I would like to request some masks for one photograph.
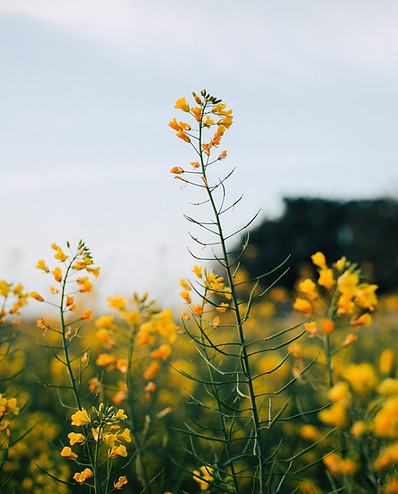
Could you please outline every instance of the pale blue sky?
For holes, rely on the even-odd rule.
[[[53,255],[49,244],[85,239],[103,272],[98,283],[101,300],[107,296],[147,290],[169,302],[175,300],[170,294],[179,292],[178,280],[188,274],[193,264],[185,247],[191,244],[183,215],[192,196],[188,189],[181,190],[169,173],[171,167],[191,160],[189,149],[169,130],[168,121],[175,116],[174,103],[180,97],[205,88],[234,108],[235,121],[223,142],[230,156],[223,166],[236,166],[236,172],[230,183],[230,197],[245,193],[243,201],[226,226],[234,228],[260,208],[263,216],[278,213],[283,195],[349,198],[396,195],[398,184],[398,142],[397,135],[398,95],[398,3],[394,1],[253,0],[244,3],[233,0],[153,0],[2,0],[0,4],[0,166],[3,186],[0,201],[3,218],[3,233],[0,245],[0,278],[23,282],[32,290],[46,286],[43,276],[33,268],[37,260]]]

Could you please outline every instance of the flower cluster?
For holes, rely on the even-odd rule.
[[[68,434],[70,446],[65,446],[61,452],[61,456],[65,457],[71,460],[77,460],[80,456],[72,450],[71,446],[82,445],[89,441],[97,443],[98,447],[107,447],[107,458],[127,457],[128,453],[125,444],[131,442],[130,430],[127,427],[122,430],[119,422],[128,418],[123,409],[115,411],[114,407],[106,407],[102,402],[98,408],[92,407],[90,412],[83,408],[74,413],[71,417],[71,425],[84,428],[78,433],[72,432]],[[83,483],[94,475],[90,468],[86,468],[84,471],[75,473],[73,477],[78,483]],[[119,479],[117,483],[120,489],[126,482],[125,477]]]
[[[11,283],[7,283],[5,280],[0,280],[0,326],[6,324],[6,317],[9,316],[13,317],[16,315],[20,315],[20,309],[28,304],[27,300],[29,295],[23,291],[24,287],[20,284],[15,286]],[[19,324],[14,318],[11,323],[14,326]]]
[[[51,271],[44,260],[39,260],[36,267],[46,273],[52,274],[55,284],[50,286],[50,291],[52,295],[61,294],[60,308],[64,312],[72,312],[76,311],[76,305],[74,297],[76,293],[87,293],[92,292],[93,286],[88,276],[81,276],[80,273],[84,270],[88,275],[92,275],[97,278],[99,274],[100,267],[93,267],[92,255],[82,240],[78,245],[76,253],[71,253],[69,242],[67,242],[67,247],[70,251],[68,255],[55,243],[51,245],[51,248],[56,251],[54,257],[62,266],[57,266]],[[92,310],[88,309],[83,312],[79,318],[81,320],[92,320]],[[42,318],[37,323],[38,327],[45,330],[51,329],[47,321]],[[45,302],[44,297],[34,290],[30,296],[39,302]],[[72,292],[66,293],[66,284],[73,280],[76,284]]]
[[[362,274],[355,264],[352,264],[344,257],[335,263],[332,268],[327,265],[325,257],[320,251],[312,256],[313,263],[318,269],[318,279],[316,283],[309,278],[301,281],[298,285],[298,290],[307,298],[297,297],[294,304],[295,309],[302,312],[313,319],[304,325],[310,337],[316,337],[322,330],[322,334],[329,334],[333,332],[339,319],[344,316],[350,316],[350,326],[354,328],[371,325],[372,321],[371,313],[377,305],[377,298],[375,293],[377,285],[365,283]],[[342,343],[345,348],[357,340],[357,335],[349,332]],[[328,308],[325,314],[324,306]]]
[[[217,152],[218,156],[212,161],[210,161],[211,151],[219,146],[222,138],[226,130],[231,126],[233,121],[232,110],[226,110],[226,104],[222,103],[220,99],[213,97],[203,90],[199,97],[196,93],[192,93],[194,99],[197,106],[190,106],[186,101],[185,97],[179,99],[174,107],[192,116],[198,125],[198,128],[192,128],[190,124],[180,121],[179,123],[175,117],[168,125],[177,132],[177,137],[188,143],[192,144],[196,140],[200,158],[200,161],[191,162],[191,170],[186,170],[180,166],[174,166],[171,170],[175,177],[183,180],[181,175],[185,173],[196,173],[196,169],[200,168],[202,169],[213,163],[226,157],[228,151]],[[215,132],[209,136],[208,140],[204,141],[203,129],[211,130],[215,128]]]

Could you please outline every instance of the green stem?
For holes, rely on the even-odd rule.
[[[229,263],[229,258],[219,214],[211,191],[208,185],[206,174],[206,169],[203,157],[202,146],[202,121],[206,104],[206,102],[203,108],[202,118],[199,123],[199,149],[202,173],[203,179],[208,196],[215,218],[217,229],[222,251],[222,255],[226,271],[228,283],[231,293],[233,309],[240,342],[242,359],[242,369],[247,381],[248,390],[255,436],[254,452],[258,460],[260,487],[259,494],[265,494],[266,484],[266,475],[264,463],[264,451],[261,433],[261,425],[258,412],[248,356],[247,352],[242,319],[240,313],[239,306],[235,289],[231,267]]]
[[[64,355],[65,363],[68,373],[72,391],[75,401],[77,409],[82,411],[82,407],[77,387],[76,386],[76,379],[73,373],[68,348],[68,342],[66,336],[66,327],[64,313],[64,305],[66,285],[69,273],[73,263],[79,255],[77,253],[68,265],[62,282],[60,304],[59,308],[60,312],[62,343]],[[91,446],[89,440],[89,432],[87,426],[83,426],[83,429],[86,440],[86,444],[90,462],[92,466],[94,475],[94,486],[95,494],[102,494],[102,490],[98,474],[96,457],[94,458]]]
[[[126,376],[127,397],[128,417],[131,424],[131,433],[136,447],[137,455],[137,459],[139,466],[140,472],[138,472],[138,477],[143,488],[142,494],[150,494],[149,483],[144,458],[144,448],[141,439],[138,434],[133,405],[134,398],[132,391],[132,369],[134,346],[138,327],[133,324],[130,334],[128,352],[128,366]]]

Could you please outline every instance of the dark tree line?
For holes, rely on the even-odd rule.
[[[379,284],[379,291],[392,291],[398,287],[398,201],[390,199],[337,201],[311,198],[286,198],[284,212],[279,218],[266,220],[259,226],[250,232],[250,243],[246,254],[242,260],[242,264],[251,275],[267,272],[281,262],[290,254],[291,256],[287,264],[290,268],[289,272],[284,276],[280,284],[292,289],[303,264],[311,262],[311,255],[320,250],[325,254],[328,263],[332,263],[344,255],[350,260],[356,262],[364,267],[374,283]]]

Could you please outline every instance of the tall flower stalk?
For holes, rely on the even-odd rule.
[[[208,377],[186,376],[204,386],[211,399],[211,404],[204,403],[192,396],[192,404],[213,411],[219,422],[211,429],[214,434],[199,431],[202,427],[192,415],[196,427],[189,426],[191,438],[203,439],[214,444],[214,461],[206,460],[194,445],[191,454],[201,469],[193,471],[194,478],[204,491],[211,485],[227,492],[244,492],[251,485],[252,492],[260,493],[277,492],[284,480],[283,470],[278,470],[275,461],[276,450],[270,453],[265,444],[267,430],[274,426],[282,410],[273,415],[271,396],[264,405],[264,395],[256,391],[254,383],[272,372],[259,374],[254,363],[272,349],[265,346],[273,337],[254,342],[244,329],[254,300],[265,294],[272,284],[266,289],[259,289],[260,283],[269,273],[243,282],[239,281],[240,258],[247,247],[247,240],[241,248],[230,248],[230,243],[252,223],[254,217],[244,226],[231,234],[225,232],[223,222],[224,215],[233,209],[240,199],[227,206],[225,182],[233,172],[226,172],[222,178],[212,182],[211,170],[227,156],[227,151],[217,150],[225,133],[233,123],[232,110],[226,110],[226,105],[203,90],[199,95],[192,93],[196,106],[190,106],[184,97],[178,100],[175,107],[194,118],[195,129],[188,123],[173,119],[168,125],[177,132],[177,137],[192,146],[198,160],[190,163],[191,170],[177,165],[170,170],[178,180],[203,192],[206,196],[195,205],[209,207],[211,219],[202,221],[186,216],[190,222],[211,238],[207,240],[190,234],[201,249],[211,249],[211,256],[193,255],[199,261],[214,261],[220,270],[221,276],[202,266],[196,266],[193,271],[197,277],[195,282],[181,281],[184,291],[180,294],[188,305],[190,313],[183,312],[184,330],[193,339],[208,370]],[[227,342],[219,339],[218,332],[227,325],[233,327],[236,331],[229,334]],[[200,297],[201,303],[193,306],[192,297]],[[243,287],[246,294],[243,300],[238,293]],[[278,348],[286,347],[289,342],[280,342]],[[186,321],[193,318],[193,325]]]

